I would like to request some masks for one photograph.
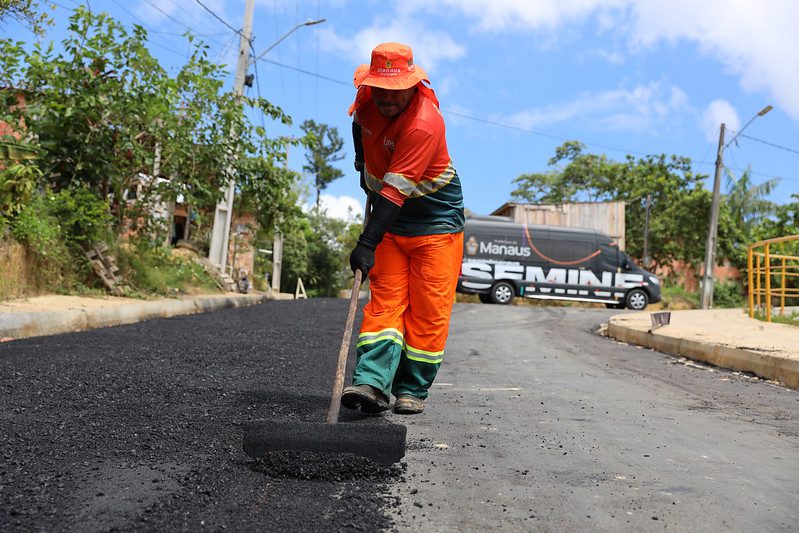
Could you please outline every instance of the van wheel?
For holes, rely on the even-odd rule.
[[[490,298],[493,303],[505,305],[511,303],[515,295],[515,289],[511,284],[505,281],[499,281],[491,288]]]
[[[490,294],[485,294],[481,293],[477,295],[481,303],[488,304],[494,303],[493,302]]]
[[[625,299],[626,307],[629,309],[639,311],[645,309],[649,302],[649,296],[643,289],[632,289],[627,294]]]

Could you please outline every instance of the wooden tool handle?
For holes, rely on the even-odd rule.
[[[337,423],[340,409],[340,405],[344,382],[344,375],[346,368],[346,364],[351,338],[362,278],[362,272],[358,269],[355,273],[354,282],[349,306],[348,315],[342,339],[334,381],[331,403],[327,412],[326,421],[329,425]]]

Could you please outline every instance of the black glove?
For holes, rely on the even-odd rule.
[[[401,207],[395,204],[381,195],[375,195],[376,198],[373,203],[371,215],[350,256],[350,264],[353,271],[361,270],[365,279],[368,275],[369,270],[374,266],[374,252],[378,244],[382,241],[383,237],[399,215]]]
[[[353,272],[360,270],[362,273],[362,280],[365,280],[369,272],[374,265],[375,259],[375,251],[359,242],[350,254],[350,265]]]

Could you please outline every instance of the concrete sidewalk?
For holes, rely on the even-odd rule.
[[[778,381],[788,387],[799,389],[799,327],[776,323],[771,323],[749,318],[748,314],[738,309],[671,311],[670,324],[652,330],[651,312],[628,313],[612,316],[608,324],[607,335],[620,341],[654,349],[666,353],[712,364],[727,369],[753,373],[759,377]]]
[[[144,300],[116,297],[86,297],[50,295],[0,302],[0,342],[22,338],[81,331],[97,328],[133,323],[154,318],[165,318],[182,315],[213,311],[224,308],[246,306],[277,299],[291,299],[294,295],[272,292],[254,292],[250,294],[228,293],[201,295],[153,300]]]

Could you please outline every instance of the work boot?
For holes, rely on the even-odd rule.
[[[389,408],[389,402],[387,397],[378,389],[370,385],[353,385],[345,388],[342,394],[341,401],[342,406],[348,409],[357,409],[366,414],[379,414]]]
[[[424,408],[424,400],[409,394],[402,394],[396,397],[394,408],[394,412],[398,414],[418,414],[423,412]]]

